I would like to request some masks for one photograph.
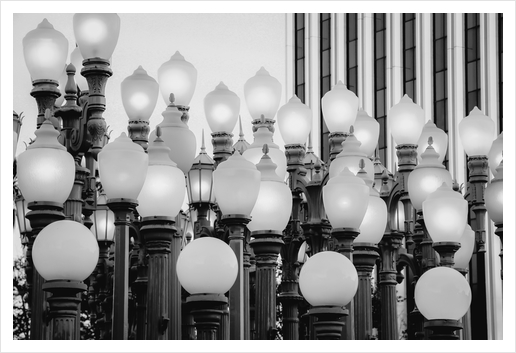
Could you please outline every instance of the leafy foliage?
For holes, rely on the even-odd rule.
[[[18,340],[25,340],[30,339],[30,312],[28,300],[29,296],[28,284],[26,279],[25,268],[27,265],[25,257],[14,259],[13,266],[13,339]]]

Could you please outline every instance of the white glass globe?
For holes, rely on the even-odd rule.
[[[304,144],[306,141],[311,130],[313,117],[312,110],[307,105],[303,104],[299,98],[294,95],[288,102],[279,109],[277,114],[278,126],[285,145],[294,144]]]
[[[357,116],[359,101],[357,96],[353,92],[348,90],[346,86],[340,80],[332,89],[325,94],[321,100],[324,120],[328,128],[331,133],[339,132],[343,133],[349,131],[350,126],[354,124]]]
[[[467,312],[471,303],[472,298],[470,286],[464,276],[454,269],[447,267],[436,267],[425,272],[418,280],[415,289],[415,301],[418,308],[422,315],[428,320],[442,319],[451,320],[460,320]]]
[[[488,184],[485,190],[485,202],[488,213],[489,218],[496,224],[503,223],[503,163],[497,169],[497,173],[495,178]]]
[[[392,135],[397,145],[403,145],[407,144],[411,145],[415,145],[418,141],[425,123],[423,110],[419,105],[415,104],[409,96],[405,94],[398,104],[397,104],[390,109],[387,115],[388,125],[390,123]]]
[[[214,90],[208,93],[204,99],[204,109],[207,121],[213,133],[218,132],[223,132],[231,134],[236,124],[240,110],[240,99],[234,92],[229,90],[227,86],[221,81]]]
[[[32,253],[35,268],[42,277],[46,280],[66,280],[83,281],[91,274],[96,267],[99,255],[99,251],[97,240],[92,234],[89,229],[80,223],[68,220],[63,220],[54,222],[47,226],[37,236],[33,246]]]
[[[108,199],[120,198],[137,199],[145,181],[148,167],[148,156],[140,145],[136,144],[123,133],[112,142],[106,145],[98,155],[99,171],[100,178],[105,192]]]
[[[417,143],[418,163],[422,162],[421,156],[425,151],[428,146],[428,140],[430,136],[434,140],[432,145],[438,155],[438,159],[439,163],[443,163],[448,147],[448,135],[441,129],[436,126],[433,122],[429,120],[424,126],[420,137]]]
[[[154,111],[157,101],[159,90],[159,86],[155,79],[149,76],[142,66],[139,66],[132,74],[124,79],[121,84],[122,103],[130,121],[148,121]]]
[[[488,159],[489,167],[494,177],[495,175],[496,177],[496,170],[502,160],[503,146],[503,131],[493,142],[489,152],[488,155]]]
[[[75,39],[80,49],[83,59],[97,58],[110,59],[117,44],[120,30],[120,19],[118,15],[114,13],[76,13],[73,18],[73,24]]]
[[[459,124],[459,135],[463,148],[468,156],[474,156],[487,155],[489,152],[492,145],[495,134],[495,128],[494,121],[485,115],[475,106],[468,116],[461,120]]]
[[[360,151],[368,157],[372,156],[374,154],[379,138],[380,126],[377,120],[369,116],[363,109],[359,109],[356,120],[353,125],[354,129],[354,134],[357,139],[361,143],[360,147]]]
[[[461,194],[452,190],[450,186],[444,183],[436,191],[430,194],[422,204],[422,208],[426,226],[430,236],[434,242],[458,242],[462,236],[467,222],[468,204]]]
[[[344,306],[350,303],[356,293],[358,286],[358,275],[354,266],[350,260],[342,254],[331,251],[325,251],[315,254],[306,261],[301,269],[299,277],[299,282],[300,290],[304,298],[313,306]]]
[[[185,60],[183,56],[177,50],[176,52],[170,59],[170,60],[162,64],[158,70],[158,80],[162,97],[168,106],[170,94],[173,93],[175,97],[175,105],[189,106],[195,90],[197,78],[197,71],[191,63]]]
[[[191,294],[222,294],[227,292],[232,286],[237,278],[238,270],[238,264],[237,259],[232,249],[226,243],[216,238],[208,237],[204,237],[192,241],[182,250],[177,261],[177,265],[176,270],[179,281],[185,290]]]
[[[281,95],[281,84],[276,78],[272,77],[263,66],[256,74],[256,75],[247,80],[244,86],[244,93],[247,106],[250,114],[253,119],[256,120],[260,119],[262,114],[266,118],[264,119],[273,120],[279,107]]]
[[[458,250],[454,255],[454,268],[461,269],[467,269],[471,258],[473,253],[475,241],[475,234],[470,225],[466,224],[463,234],[459,241],[461,246]]]

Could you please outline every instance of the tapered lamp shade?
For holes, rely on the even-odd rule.
[[[496,170],[500,163],[502,159],[503,145],[503,131],[492,144],[492,145],[488,154],[488,159],[489,167],[494,177],[495,175],[496,177]]]
[[[32,254],[34,265],[39,274],[47,281],[54,280],[64,280],[83,281],[91,274],[96,267],[99,255],[99,249],[96,238],[92,235],[89,229],[80,223],[68,220],[64,220],[54,222],[44,228],[38,235],[33,245]]]
[[[424,126],[420,137],[417,143],[418,147],[417,149],[418,155],[418,163],[422,163],[422,155],[425,151],[428,146],[428,138],[432,137],[433,141],[432,145],[438,155],[438,159],[439,163],[443,163],[445,157],[447,152],[448,144],[448,135],[441,129],[436,126],[432,121],[428,121]]]
[[[18,183],[21,191],[27,203],[37,201],[55,202],[60,204],[64,203],[70,194],[72,189],[75,177],[75,163],[72,156],[67,152],[65,147],[58,142],[59,133],[48,119],[35,131],[36,139],[34,143],[28,146],[26,150],[18,156],[17,167]]]
[[[435,267],[425,272],[418,280],[415,289],[415,301],[418,308],[422,315],[428,320],[440,319],[451,320],[458,320],[462,318],[468,310],[471,303],[472,297],[470,286],[462,274],[453,268],[445,267]]]
[[[425,224],[433,242],[458,242],[462,236],[467,222],[468,205],[466,200],[462,197],[460,193],[454,191],[445,182],[436,191],[430,194],[422,204],[423,213],[425,220]]]
[[[232,133],[238,119],[240,108],[240,98],[221,81],[214,90],[208,93],[204,99],[204,111],[209,125],[212,132],[219,132]]]
[[[313,306],[344,306],[350,303],[356,293],[358,286],[358,277],[356,269],[350,260],[345,256],[337,252],[329,251],[324,251],[316,254],[311,257],[306,261],[301,269],[299,277],[299,282],[300,290],[304,298]]]
[[[485,193],[485,200],[486,206],[488,213],[489,218],[496,224],[503,223],[503,161],[498,168],[496,176],[486,188]]]
[[[162,114],[164,118],[162,122],[158,124],[162,130],[162,135],[161,137],[165,143],[170,149],[169,155],[171,160],[177,164],[178,168],[182,170],[184,174],[187,174],[191,167],[196,154],[196,142],[195,135],[181,119],[182,113],[176,106],[168,106]],[[156,139],[156,130],[153,130],[149,136],[149,141],[152,141]]]
[[[461,269],[467,269],[473,253],[475,240],[475,234],[470,225],[466,224],[463,234],[459,241],[461,246],[454,255],[454,268]]]
[[[208,237],[204,237],[191,241],[181,252],[177,261],[177,274],[179,281],[185,290],[191,294],[222,294],[227,292],[232,286],[236,279],[238,272],[238,263],[234,252],[227,244],[216,238]]]
[[[161,216],[170,217],[176,217],[180,210],[186,193],[185,177],[183,173],[169,157],[169,149],[165,144],[162,139],[158,137],[154,141],[150,143],[148,148],[149,164],[145,181],[138,197],[138,204],[137,209],[141,217]]]
[[[261,180],[259,192],[257,200],[251,213],[251,220],[246,227],[251,231],[270,230],[282,232],[289,222],[292,207],[292,194],[290,189],[283,180],[279,178],[275,171],[276,166],[268,155],[264,155],[257,165],[257,169],[261,172]]]
[[[361,143],[360,147],[360,151],[369,157],[373,155],[376,147],[378,143],[380,126],[377,120],[371,117],[361,108],[358,112],[356,120],[353,125],[354,129],[354,134],[357,139]]]
[[[488,155],[492,145],[495,134],[495,128],[494,121],[485,115],[476,107],[470,112],[470,114],[459,122],[459,135],[463,148],[468,156],[481,156]]]
[[[130,121],[148,121],[152,114],[155,108],[159,91],[159,86],[155,79],[149,76],[142,66],[139,66],[134,72],[133,74],[125,78],[121,85],[122,103]]]
[[[81,91],[85,91],[89,89],[87,81],[85,77],[80,74],[81,70],[83,66],[83,60],[84,60],[80,51],[79,47],[76,47],[72,52],[70,55],[70,61],[75,67],[77,71],[74,77],[75,80],[77,85]]]
[[[213,172],[215,168],[213,159],[206,153],[204,143],[204,130],[203,132],[201,151],[199,155],[194,160],[192,166],[187,175],[187,180],[188,200],[190,204],[209,203],[214,203],[213,184]]]
[[[107,205],[107,198],[105,194],[101,194],[97,199],[97,209],[93,213],[91,217],[93,222],[90,230],[95,236],[98,241],[113,241],[115,229],[115,224],[114,226],[115,219],[114,212],[109,209]]]
[[[273,120],[279,107],[281,96],[281,84],[276,78],[272,77],[263,66],[256,74],[256,75],[247,80],[244,86],[244,94],[247,107],[251,116],[255,120],[260,119],[262,114],[267,120]]]
[[[365,214],[362,222],[359,227],[360,233],[354,240],[355,243],[360,243],[358,242],[377,244],[381,241],[385,232],[387,221],[387,207],[385,202],[380,198],[377,190],[372,187],[372,181],[369,189],[369,200],[366,213]]]
[[[148,156],[140,145],[136,144],[123,133],[112,142],[106,145],[98,155],[99,171],[100,178],[105,192],[108,199],[122,198],[133,199],[137,199],[145,181],[148,167]]]
[[[303,104],[297,96],[293,96],[289,101],[278,110],[277,117],[279,130],[284,141],[285,145],[294,144],[304,144],[306,141],[311,130],[312,126],[313,115],[311,110],[307,105]]]
[[[422,210],[422,204],[430,194],[437,190],[444,182],[448,185],[452,185],[452,178],[450,173],[439,160],[439,156],[433,147],[433,144],[430,144],[422,155],[422,160],[418,166],[411,172],[408,178],[408,186],[409,196],[413,206],[417,210]]]
[[[342,150],[330,165],[329,171],[330,175],[330,179],[338,175],[347,167],[353,174],[357,174],[359,170],[359,165],[361,160],[364,160],[365,164],[364,168],[367,173],[367,177],[371,180],[374,180],[374,164],[360,148],[361,144],[353,133],[351,133],[342,144]]]
[[[261,175],[254,164],[250,162],[238,153],[236,153],[220,164],[213,174],[213,190],[217,201],[223,215],[235,214],[250,215],[258,197]]]
[[[61,93],[61,96],[56,99],[55,104],[56,107],[61,107],[65,99],[64,98],[65,94],[65,89],[68,77],[66,71],[66,67],[67,65],[65,64],[62,72],[58,80],[59,85],[59,89]]]
[[[340,174],[330,179],[327,184],[323,187],[323,201],[327,216],[333,228],[358,228],[362,222],[366,213],[369,201],[369,189],[365,183],[361,178],[357,177],[350,172],[346,167]]]
[[[73,24],[75,39],[80,49],[83,59],[100,58],[107,60],[110,59],[114,51],[118,41],[120,29],[120,17],[114,13],[76,13],[73,18]]]
[[[333,88],[324,95],[321,101],[324,120],[328,128],[331,133],[339,132],[343,133],[349,131],[350,126],[353,125],[356,119],[358,111],[358,106],[359,102],[358,98],[353,92],[348,90],[346,86],[340,80]]]
[[[162,97],[167,105],[169,102],[169,97],[172,92],[175,96],[175,104],[185,106],[189,105],[195,90],[197,79],[197,70],[190,62],[186,61],[179,51],[176,52],[170,59],[170,60],[162,64],[158,70],[158,80]]]
[[[58,81],[60,77],[68,55],[68,41],[61,32],[56,30],[45,18],[35,29],[27,33],[23,40],[23,49],[25,61],[32,80],[47,79]]]
[[[278,145],[273,142],[273,134],[267,127],[260,127],[254,134],[254,141],[244,152],[242,156],[255,165],[258,164],[263,154],[262,150],[264,145],[267,144],[269,148],[269,155],[276,166],[276,174],[283,180],[285,179],[287,171],[286,172],[287,162],[284,151],[280,150]]]
[[[425,123],[424,115],[424,111],[419,105],[415,104],[409,96],[405,94],[398,104],[397,104],[390,109],[387,116],[387,120],[391,127],[392,136],[398,145],[415,145],[418,141]]]

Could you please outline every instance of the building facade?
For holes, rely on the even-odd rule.
[[[411,13],[399,14],[353,13],[315,13],[305,14],[286,14],[286,42],[287,86],[285,92],[287,99],[296,95],[313,110],[314,120],[312,131],[313,150],[325,161],[329,160],[328,130],[322,117],[321,99],[339,80],[358,96],[360,107],[380,123],[380,131],[377,152],[384,166],[391,171],[396,171],[396,152],[387,117],[388,111],[406,94],[424,110],[426,121],[432,121],[448,134],[449,144],[444,164],[459,185],[466,184],[468,175],[466,155],[459,139],[458,124],[475,106],[495,122],[497,134],[503,132],[503,14]],[[474,293],[479,281],[485,277],[486,293],[481,299],[481,303],[472,303],[470,324],[464,329],[465,338],[482,339],[502,339],[502,281],[500,277],[501,261],[499,256],[501,246],[492,223],[488,222],[486,231],[487,247],[485,274],[479,274],[474,259],[470,265],[468,277]],[[400,312],[410,312],[411,297],[400,306]],[[402,283],[399,289],[401,296],[405,295]]]

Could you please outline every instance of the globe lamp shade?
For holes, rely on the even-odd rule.
[[[277,117],[279,130],[284,141],[285,145],[294,144],[299,144],[301,145],[305,143],[311,130],[313,117],[311,109],[307,105],[303,104],[297,96],[293,96],[289,101],[278,110]]]
[[[258,197],[251,213],[251,220],[246,227],[252,232],[262,230],[271,230],[281,232],[285,229],[289,221],[292,208],[292,194],[290,189],[283,180],[279,178],[275,172],[276,166],[268,155],[264,155],[257,165],[257,169],[261,172],[261,180]]]
[[[353,133],[353,126],[350,134],[342,144],[342,150],[331,163],[329,168],[330,178],[332,178],[340,174],[344,168],[348,168],[353,174],[358,174],[360,161],[363,160],[365,164],[364,168],[367,174],[368,180],[374,180],[374,164],[360,148],[361,144]]]
[[[452,178],[450,173],[440,161],[438,155],[433,147],[431,143],[421,157],[422,158],[420,163],[409,175],[407,184],[411,203],[416,210],[422,210],[422,204],[430,194],[436,191],[444,182],[448,185],[452,185]]]
[[[287,160],[284,151],[280,150],[278,145],[273,142],[273,134],[267,127],[260,127],[254,134],[254,141],[244,152],[242,156],[253,164],[258,164],[263,154],[262,150],[264,145],[267,144],[269,148],[269,155],[276,166],[276,173],[280,179],[284,180],[286,176]]]
[[[261,67],[259,71],[244,84],[244,94],[247,107],[251,116],[255,120],[260,119],[262,114],[266,118],[264,119],[273,120],[279,107],[281,96],[281,84],[276,78],[272,77],[264,67]]]
[[[485,202],[488,213],[489,218],[496,224],[503,224],[503,161],[497,169],[496,168],[497,173],[495,178],[488,184],[485,190]]]
[[[68,41],[62,33],[54,29],[54,28],[45,18],[35,29],[27,33],[23,40],[23,49],[25,62],[28,70],[33,81],[42,79],[58,81],[65,65],[68,54]]]
[[[496,170],[502,160],[503,146],[503,131],[492,144],[491,148],[488,154],[488,159],[489,167],[494,177],[495,175],[496,177]]]
[[[300,271],[299,280],[300,291],[305,299],[313,306],[344,306],[350,303],[356,293],[358,286],[358,277],[356,269],[350,260],[342,254],[331,251],[324,251],[318,253],[307,259]]]
[[[172,92],[175,96],[175,104],[183,106],[188,106],[193,96],[195,90],[197,79],[197,71],[191,63],[185,60],[183,56],[177,50],[176,52],[170,59],[170,60],[162,64],[158,70],[158,80],[161,93],[166,104],[168,105],[169,101],[169,97]]]
[[[372,156],[374,154],[379,138],[380,126],[377,120],[371,117],[361,108],[358,112],[357,117],[353,125],[354,129],[354,134],[357,139],[361,144],[360,147],[360,151],[368,157]]]
[[[238,270],[238,265],[236,257],[232,249],[225,243],[217,238],[207,237],[192,240],[181,252],[177,261],[177,274],[179,281],[185,290],[191,294],[222,294],[227,292],[232,286],[237,278]]]
[[[422,162],[421,156],[425,151],[428,146],[428,138],[432,137],[433,141],[432,145],[438,155],[438,162],[442,164],[446,155],[448,146],[448,135],[441,129],[436,126],[432,121],[428,121],[424,126],[420,137],[417,143],[418,147],[417,149],[418,155],[418,163]]]
[[[108,199],[122,198],[133,199],[137,199],[145,181],[148,167],[148,156],[140,145],[136,144],[123,133],[112,142],[106,145],[98,155],[99,171],[100,178],[105,192]]]
[[[462,197],[460,193],[454,191],[445,182],[436,191],[430,194],[422,204],[422,208],[426,227],[434,243],[437,242],[458,242],[462,236],[467,222],[468,205],[466,200]]]
[[[255,165],[247,160],[238,153],[235,153],[225,161],[219,164],[218,168],[213,173],[213,189],[216,199],[223,215],[236,214],[250,215],[258,197],[260,186],[260,174]]]
[[[163,216],[166,217],[175,217],[179,212],[184,200],[186,191],[185,178],[183,173],[169,157],[169,149],[165,144],[162,139],[158,137],[148,146],[149,164],[145,181],[138,197],[138,204],[137,209],[141,217]]]
[[[330,132],[330,133],[341,132],[341,133],[349,131],[350,126],[354,124],[357,116],[359,102],[358,98],[353,92],[348,90],[341,80],[333,88],[324,95],[321,101],[324,120]]]
[[[99,255],[99,249],[96,238],[92,235],[89,229],[80,223],[68,220],[63,220],[54,222],[47,226],[39,233],[33,245],[32,254],[34,265],[39,274],[46,280],[64,280],[83,281],[91,274],[96,267]]]
[[[492,145],[495,134],[495,128],[494,121],[485,115],[476,107],[470,112],[470,114],[459,122],[459,135],[463,148],[468,156],[481,156],[488,155]]]
[[[240,110],[240,98],[222,82],[220,82],[213,91],[209,92],[204,99],[204,109],[207,121],[213,133],[218,132],[223,132],[231,134],[237,122]]]
[[[367,211],[369,200],[369,188],[362,179],[353,175],[346,167],[340,174],[330,179],[327,184],[323,187],[323,201],[327,216],[333,228],[358,228],[362,222]]]
[[[435,267],[425,272],[418,280],[415,289],[415,301],[418,308],[422,315],[428,320],[444,319],[445,320],[460,320],[467,312],[471,303],[472,298],[470,285],[462,274],[453,268],[445,267]]]
[[[133,74],[125,78],[121,85],[122,103],[130,121],[148,121],[152,114],[155,108],[159,91],[159,86],[155,79],[149,76],[142,66],[139,66],[134,72]]]
[[[89,89],[87,81],[85,77],[80,74],[81,70],[83,66],[83,60],[84,60],[80,51],[79,47],[76,47],[72,52],[70,55],[70,62],[73,64],[77,71],[76,70],[76,74],[74,77],[75,80],[77,85],[81,91],[85,91]]]
[[[102,193],[97,199],[97,207],[91,216],[93,223],[90,229],[95,236],[98,241],[107,241],[111,242],[114,238],[115,226],[115,217],[113,211],[110,210],[107,205],[107,197]]]
[[[387,117],[388,122],[391,127],[392,136],[398,145],[416,145],[422,132],[423,127],[425,123],[424,112],[422,108],[413,102],[409,96],[405,94],[398,104],[397,104],[389,110]]]
[[[28,146],[26,150],[18,156],[17,167],[18,185],[27,203],[37,201],[53,202],[63,204],[69,196],[72,189],[75,178],[75,163],[72,156],[67,152],[65,147],[58,142],[59,133],[48,119],[35,131],[36,139],[34,143]]]
[[[83,59],[100,58],[107,60],[110,59],[114,51],[118,41],[120,29],[120,19],[118,15],[114,13],[76,13],[73,18],[73,26],[75,38],[81,52]]]
[[[454,255],[454,268],[461,269],[467,269],[473,253],[475,240],[475,234],[470,225],[466,224],[463,234],[459,241],[461,246]]]

